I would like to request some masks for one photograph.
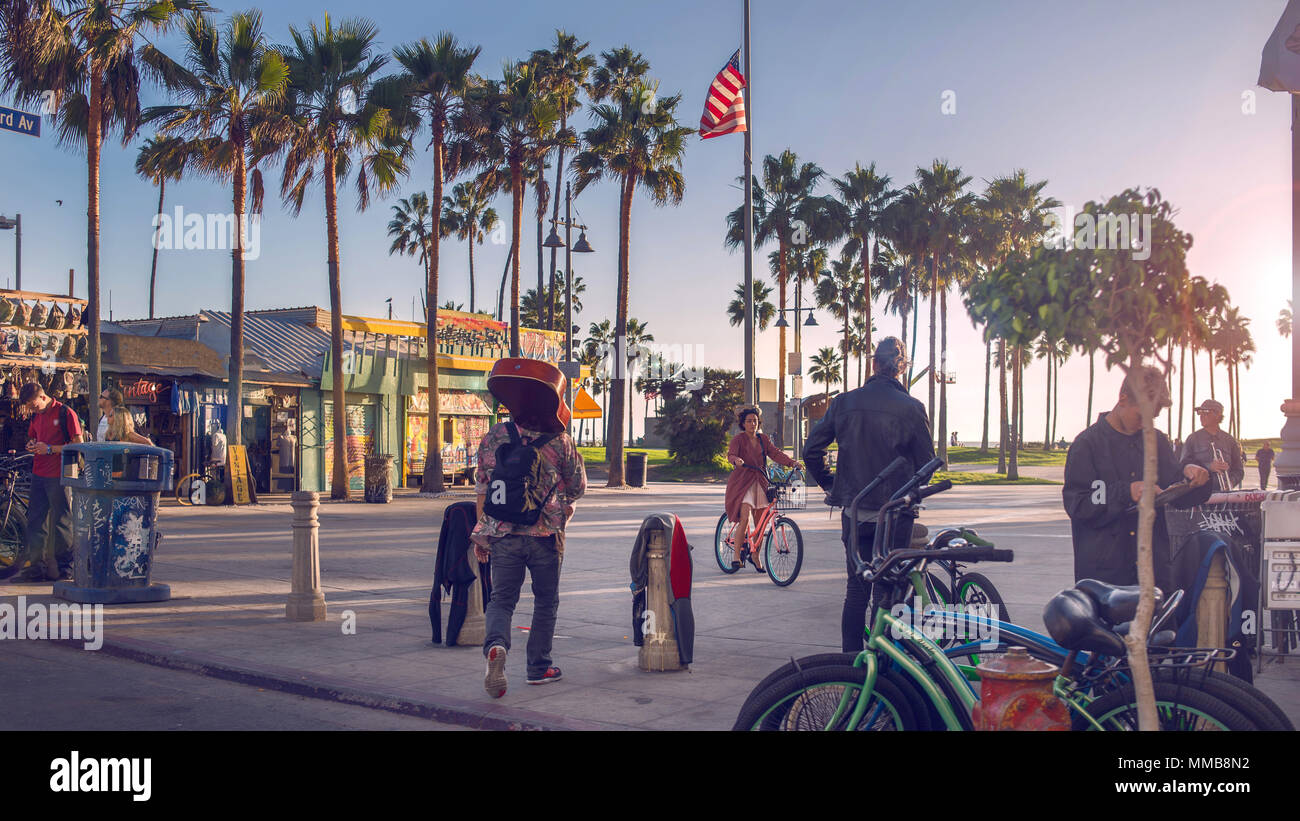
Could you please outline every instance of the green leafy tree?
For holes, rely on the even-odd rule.
[[[669,454],[678,465],[717,465],[728,446],[728,434],[734,423],[736,409],[743,403],[743,385],[739,372],[704,368],[699,390],[689,391],[664,402],[657,426],[658,433],[667,439]]]

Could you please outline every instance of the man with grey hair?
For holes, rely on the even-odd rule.
[[[923,404],[909,395],[899,378],[907,363],[902,344],[895,336],[879,340],[872,358],[872,376],[862,387],[837,395],[818,424],[811,431],[803,452],[810,476],[828,493],[827,504],[847,508],[857,494],[898,456],[907,459],[907,470],[887,478],[860,504],[857,551],[863,559],[870,559],[879,507],[917,470],[934,457],[932,434]],[[841,625],[842,651],[855,653],[863,647],[867,611],[872,605],[871,586],[854,576],[852,563],[845,559],[849,570]],[[906,548],[912,531],[912,518],[903,517],[896,528],[894,544],[885,546],[886,550]],[[837,469],[832,477],[825,465],[825,451],[832,441],[839,442]],[[842,540],[847,548],[853,537],[853,525],[845,511],[841,516]]]

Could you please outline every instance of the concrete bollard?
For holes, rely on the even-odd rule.
[[[294,511],[293,522],[293,548],[292,585],[286,606],[286,619],[294,621],[320,621],[326,619],[326,605],[320,583],[318,519],[319,495],[315,492],[298,491],[291,494],[291,503]]]
[[[643,633],[643,642],[639,652],[639,668],[644,671],[669,671],[682,669],[677,642],[672,628],[673,618],[668,599],[669,584],[666,558],[670,545],[662,530],[654,530],[649,535],[646,617],[641,626]]]
[[[1228,600],[1229,588],[1225,564],[1226,560],[1224,552],[1220,551],[1213,557],[1197,607],[1197,643],[1199,647],[1216,648],[1226,647],[1226,629],[1228,618]],[[1221,669],[1226,665],[1221,664],[1215,666]]]
[[[467,556],[469,565],[475,576],[475,580],[469,587],[465,620],[456,639],[457,646],[481,646],[486,638],[486,624],[482,590],[481,573],[485,568],[475,559],[472,547]]]

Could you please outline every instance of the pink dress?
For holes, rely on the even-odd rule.
[[[725,506],[728,519],[733,522],[739,522],[741,505],[746,502],[756,509],[767,505],[766,490],[768,483],[764,470],[764,451],[769,458],[786,467],[792,467],[797,463],[774,445],[770,438],[763,434],[752,435],[742,432],[733,436],[728,449],[728,457],[736,456],[742,459],[745,466],[737,466],[730,474],[726,489]]]

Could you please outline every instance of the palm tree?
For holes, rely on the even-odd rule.
[[[814,384],[824,384],[827,388],[826,392],[841,380],[842,360],[841,354],[832,347],[824,347],[811,357],[812,365],[809,370],[809,375]]]
[[[281,192],[293,214],[300,214],[309,188],[316,179],[323,179],[331,321],[331,359],[338,375],[333,381],[333,425],[332,498],[345,499],[350,495],[345,455],[346,419],[345,381],[338,371],[343,356],[341,274],[338,223],[338,185],[356,163],[357,210],[368,208],[372,188],[382,193],[391,190],[405,173],[411,149],[400,130],[411,126],[404,109],[391,109],[379,103],[391,101],[392,88],[373,89],[376,74],[386,61],[385,56],[373,54],[377,31],[372,22],[348,19],[335,26],[327,14],[323,25],[310,24],[306,31],[290,26],[291,44],[282,51],[289,67],[290,84],[285,107],[294,129],[286,147]],[[442,486],[438,441],[437,407],[431,403],[436,384],[436,284],[427,292],[430,370],[430,438],[423,490],[436,490]]]
[[[870,359],[873,352],[872,343],[872,336],[875,330],[874,325],[868,326],[868,317],[860,314],[853,318],[849,339],[850,343],[850,351],[855,357],[857,361],[857,386],[861,387],[864,380],[863,364],[865,359]]]
[[[428,195],[423,192],[415,192],[392,207],[394,214],[387,227],[387,235],[393,238],[388,254],[401,254],[417,256],[422,267],[425,281],[433,290],[426,294],[427,305],[437,305],[437,278],[429,276],[435,244],[433,217]],[[428,391],[430,428],[440,424],[440,398],[435,360],[434,365],[434,377],[430,380]],[[441,477],[441,452],[430,449],[426,451],[426,464],[437,459],[434,475]],[[430,358],[436,360],[436,349],[430,351]],[[441,308],[454,310],[448,303]],[[435,322],[437,314],[435,310],[432,314]],[[426,322],[430,312],[426,311]]]
[[[113,131],[121,135],[125,147],[135,136],[141,121],[136,41],[148,32],[164,33],[176,22],[181,12],[206,10],[207,5],[199,0],[171,0],[165,4],[148,0],[11,0],[0,4],[0,91],[20,105],[49,101],[59,143],[87,151],[87,237],[89,394],[96,397],[101,389],[100,320],[100,161],[104,138]],[[144,57],[157,51],[148,44],[141,50]]]
[[[917,168],[916,182],[909,187],[917,201],[927,229],[926,251],[931,260],[930,299],[930,353],[929,408],[932,420],[935,413],[935,386],[937,382],[940,390],[936,431],[938,436],[938,457],[946,459],[947,442],[946,421],[946,377],[935,358],[940,354],[936,346],[937,312],[941,294],[946,296],[947,284],[940,281],[940,259],[955,251],[962,213],[973,201],[973,197],[963,191],[972,178],[962,174],[960,168],[949,166],[945,160],[935,160],[929,168]],[[946,361],[946,346],[939,358]]]
[[[185,20],[186,60],[182,65],[155,51],[150,53],[145,62],[179,103],[152,107],[143,113],[144,121],[158,123],[163,132],[189,139],[189,152],[198,154],[198,167],[232,184],[233,221],[231,251],[232,271],[231,336],[228,380],[231,397],[242,397],[244,356],[245,226],[250,184],[252,214],[260,214],[263,200],[262,174],[257,167],[260,158],[276,151],[286,137],[284,120],[275,114],[284,97],[288,80],[286,61],[267,43],[259,11],[233,15],[219,30],[207,17],[195,12]],[[242,443],[242,412],[227,413],[227,439],[233,443]],[[231,408],[238,408],[239,400],[231,398]]]
[[[619,346],[628,333],[628,304],[629,300],[631,211],[634,194],[639,187],[658,205],[680,204],[685,190],[681,170],[686,146],[685,137],[694,130],[680,126],[675,116],[681,95],[659,98],[657,83],[638,82],[625,92],[614,93],[612,103],[597,104],[592,110],[594,125],[583,134],[584,149],[575,157],[576,194],[594,182],[607,178],[617,181],[620,189],[619,270],[618,305],[615,332],[615,363],[623,354]],[[615,374],[611,413],[614,438],[609,465],[609,487],[624,485],[621,425],[623,375]]]
[[[578,92],[586,88],[589,74],[596,64],[595,57],[584,54],[589,44],[562,30],[555,30],[555,44],[549,49],[534,51],[529,60],[541,70],[546,89],[557,99],[560,115],[559,134],[563,137],[556,146],[556,171],[554,187],[556,195],[552,200],[552,223],[559,219],[560,193],[564,170],[565,149],[577,144],[568,128],[568,118],[579,109]],[[549,261],[550,277],[548,292],[548,304],[547,329],[554,329],[555,304],[557,284],[557,248],[552,248]]]
[[[450,149],[459,137],[458,120],[463,117],[466,94],[474,80],[471,71],[481,47],[462,47],[451,33],[443,31],[431,42],[426,38],[397,48],[393,55],[405,71],[388,83],[409,100],[415,119],[426,121],[431,135],[430,145],[433,156],[433,183],[430,216],[432,227],[429,244],[426,293],[432,309],[427,317],[428,377],[430,388],[430,411],[425,472],[422,483],[422,492],[439,492],[443,491],[436,398],[437,300],[440,240],[447,233],[441,226],[441,208],[444,200],[443,185],[458,174],[461,166],[459,152]]]
[[[767,330],[777,310],[770,300],[772,288],[760,280],[755,279],[753,283],[752,298],[754,307],[756,324],[759,331]],[[734,290],[735,296],[729,303],[726,309],[730,325],[734,327],[744,323],[745,303],[746,305],[744,283],[740,282]]]
[[[441,310],[453,311],[458,312],[463,311],[464,307],[464,303],[456,303],[453,299],[449,299],[441,305]]]
[[[492,189],[509,187],[512,205],[510,267],[511,274],[510,293],[511,356],[519,356],[520,297],[520,272],[522,241],[522,220],[525,177],[530,170],[535,171],[538,158],[549,151],[559,117],[559,108],[554,97],[547,92],[537,71],[530,64],[508,62],[504,68],[502,81],[488,83],[474,93],[471,117],[473,140],[480,157],[479,162],[488,168],[482,179],[492,181]]]
[[[444,237],[454,233],[457,238],[467,242],[469,259],[470,313],[476,312],[474,261],[474,246],[476,241],[481,246],[500,221],[497,212],[490,205],[490,198],[477,181],[456,183],[450,196],[444,196],[442,200],[441,229]]]
[[[828,309],[835,318],[841,320],[844,329],[839,351],[843,354],[841,361],[843,370],[841,381],[848,388],[848,355],[851,351],[850,327],[853,314],[861,312],[864,300],[863,278],[857,262],[850,256],[832,262],[832,269],[818,281],[816,288],[816,298],[818,306]]]
[[[634,318],[628,318],[625,339],[627,347],[626,358],[629,377],[638,370],[644,370],[644,366],[638,367],[640,363],[646,360],[651,352],[645,347],[645,343],[654,342],[654,336],[648,332],[647,324]],[[628,445],[632,447],[634,443],[633,430],[633,381],[628,379]]]
[[[865,170],[858,164],[842,177],[830,181],[836,197],[829,200],[830,214],[846,241],[841,253],[846,256],[858,256],[858,270],[865,273],[872,272],[870,253],[872,240],[878,242],[885,220],[885,209],[898,193],[890,188],[890,176],[877,174],[874,162]],[[865,276],[863,283],[863,300],[866,332],[865,347],[868,355],[873,348],[871,338],[872,318],[872,292],[870,276]]]
[[[608,100],[617,100],[620,95],[626,95],[639,83],[645,83],[650,67],[648,61],[638,52],[626,45],[601,53],[602,64],[592,70],[592,79],[588,92],[593,102],[604,102]]]
[[[779,305],[783,307],[786,303],[789,249],[796,244],[797,234],[806,234],[819,219],[826,206],[825,202],[813,193],[824,172],[814,163],[800,164],[794,152],[787,148],[778,158],[768,154],[762,161],[762,181],[753,179],[753,240],[756,248],[775,240],[777,245]],[[777,439],[784,443],[784,426],[787,350],[786,327],[779,328],[779,353],[778,414],[776,422]],[[728,214],[725,244],[733,250],[745,243],[743,204]]]
[[[159,134],[144,143],[141,147],[135,163],[135,172],[159,187],[158,215],[159,231],[161,227],[165,195],[165,187],[168,180],[178,181],[182,178],[186,166],[193,154],[185,140],[179,137],[167,137]],[[149,293],[149,318],[153,319],[155,315],[156,278],[159,243],[156,238],[153,244]]]

